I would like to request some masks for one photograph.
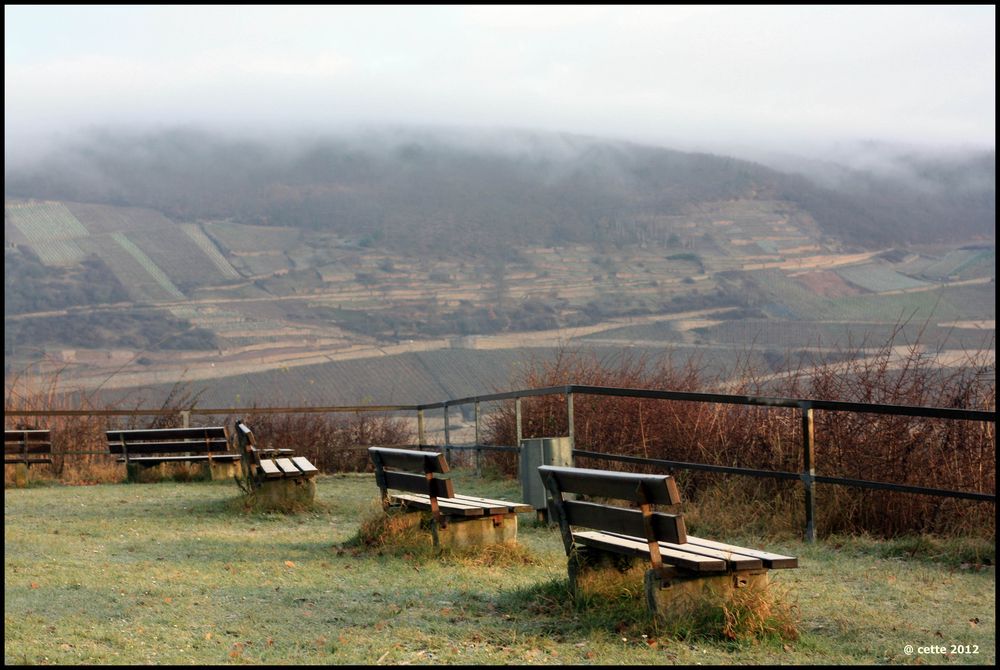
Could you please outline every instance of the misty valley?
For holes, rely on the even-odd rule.
[[[209,406],[268,402],[277,395],[293,403],[426,402],[504,389],[522,361],[555,356],[568,349],[610,358],[623,354],[693,360],[723,374],[748,359],[769,372],[851,356],[885,345],[921,348],[947,366],[995,347],[995,154],[896,157],[909,168],[910,178],[842,169],[836,185],[812,175],[787,173],[744,160],[563,135],[511,134],[505,146],[466,145],[437,134],[323,140],[283,152],[267,144],[175,131],[134,140],[105,134],[7,174],[5,191],[5,372],[9,376],[35,366],[84,391],[126,394],[139,387],[155,403],[178,381],[193,383]]]

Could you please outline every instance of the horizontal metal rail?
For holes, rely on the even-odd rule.
[[[666,467],[670,468],[707,471],[738,475],[789,480],[801,480],[807,476],[797,472],[775,471],[694,463],[611,454],[581,450],[573,450],[573,455],[600,460],[615,461]],[[995,503],[996,498],[995,494],[956,491],[857,479],[829,477],[815,475],[810,478],[815,482],[884,490],[966,499]]]

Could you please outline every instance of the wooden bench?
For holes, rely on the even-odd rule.
[[[26,487],[28,470],[31,465],[42,464],[53,464],[52,453],[51,435],[49,430],[31,429],[5,430],[5,465],[15,465],[15,482],[18,487]]]
[[[447,477],[450,468],[442,453],[379,447],[372,447],[368,450],[375,469],[376,482],[380,490],[383,509],[398,508],[404,511],[416,510],[411,520],[416,524],[424,514],[430,512],[431,534],[435,546],[468,546],[516,542],[517,514],[534,511],[530,505],[474,496],[456,494],[451,479]],[[389,488],[406,492],[390,495]]]
[[[236,420],[235,429],[242,465],[244,480],[257,498],[260,508],[289,510],[297,506],[310,506],[315,498],[315,483],[312,479],[320,472],[306,457],[294,456],[294,450],[287,448],[259,447],[249,426],[241,420]]]
[[[114,430],[105,431],[110,454],[120,454],[117,462],[126,464],[128,481],[138,481],[145,478],[142,473],[156,467],[164,474],[165,466],[178,463],[204,463],[213,479],[227,479],[233,475],[240,459],[240,454],[230,451],[229,433],[223,425],[210,427],[150,429]]]
[[[569,563],[570,588],[578,589],[582,579],[590,569],[616,562],[607,560],[610,555],[642,560],[647,602],[653,612],[664,619],[683,617],[706,602],[706,597],[723,603],[733,597],[735,590],[751,586],[765,588],[768,582],[767,570],[798,567],[797,558],[694,537],[687,534],[682,514],[656,511],[655,506],[674,506],[681,502],[674,478],[668,475],[649,475],[569,467],[539,466],[539,472],[547,490],[550,518],[558,521]],[[577,499],[574,495],[626,501],[637,507],[626,507]],[[629,561],[617,561],[620,572],[623,563],[628,565]]]

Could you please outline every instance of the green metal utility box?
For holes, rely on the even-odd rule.
[[[538,466],[547,465],[569,467],[573,466],[572,449],[572,441],[570,437],[549,437],[541,438],[522,439],[520,444],[519,477],[522,488],[522,501],[534,507],[536,511],[543,515],[547,514],[547,504],[546,489],[538,472]]]

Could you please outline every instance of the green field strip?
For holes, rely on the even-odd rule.
[[[952,274],[961,275],[968,269],[981,265],[992,264],[993,271],[992,275],[995,276],[995,250],[984,250],[975,254],[952,271]]]
[[[216,246],[212,241],[201,229],[197,224],[180,224],[181,229],[206,254],[225,277],[234,279],[238,279],[240,275],[220,252]]]
[[[846,281],[876,293],[888,291],[920,288],[929,286],[927,282],[922,281],[905,276],[888,267],[880,265],[869,264],[843,268],[836,270],[836,274]]]
[[[181,300],[185,298],[184,294],[174,285],[163,271],[140,249],[122,233],[111,233],[110,238],[139,264],[142,268],[154,281],[158,285],[172,297]]]
[[[84,260],[87,254],[74,240],[51,240],[42,242],[34,242],[29,245],[44,265],[60,267],[75,265]]]
[[[5,211],[8,217],[29,241],[33,243],[72,239],[87,237],[90,233],[83,225],[63,204],[55,202],[45,202],[43,203],[17,203],[5,204]]]

